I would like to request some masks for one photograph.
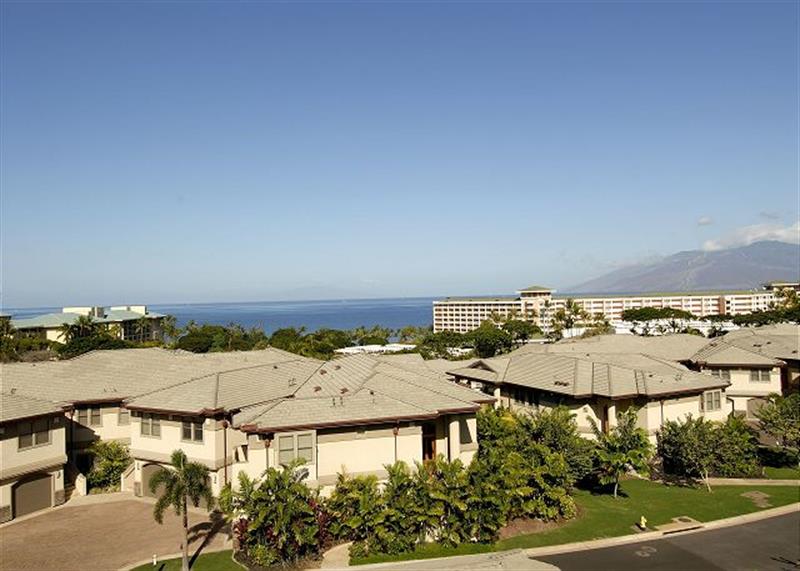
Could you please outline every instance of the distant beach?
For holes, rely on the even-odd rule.
[[[402,298],[302,301],[168,304],[148,304],[148,310],[175,316],[180,327],[192,320],[196,322],[226,325],[233,322],[246,328],[259,327],[270,333],[279,328],[304,326],[310,331],[322,328],[349,329],[360,326],[379,325],[394,329],[408,325],[429,326],[432,322],[432,303],[436,298]],[[40,307],[36,308],[4,308],[5,312],[16,318],[21,318],[61,311],[61,307]]]

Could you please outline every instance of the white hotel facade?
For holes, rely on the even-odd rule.
[[[646,307],[671,308],[687,311],[698,317],[720,314],[739,315],[768,309],[776,300],[776,289],[787,288],[797,289],[798,283],[773,283],[761,290],[716,292],[659,293],[593,295],[556,295],[554,289],[538,286],[532,286],[518,291],[517,297],[448,298],[433,302],[433,332],[452,331],[464,333],[479,327],[482,322],[495,316],[505,318],[514,315],[521,319],[533,322],[546,329],[552,313],[565,305],[569,298],[591,315],[602,314],[614,325],[622,322],[622,311]]]

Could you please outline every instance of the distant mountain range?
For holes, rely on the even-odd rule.
[[[625,293],[667,291],[692,291],[742,289],[753,289],[769,281],[785,280],[800,281],[800,245],[774,241],[761,241],[745,246],[715,251],[696,250],[680,252],[663,258],[657,261],[633,265],[617,270],[564,290],[571,293]]]

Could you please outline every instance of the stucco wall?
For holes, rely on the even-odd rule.
[[[3,426],[3,433],[0,439],[0,522],[11,520],[13,487],[20,480],[37,473],[46,473],[51,475],[53,505],[64,503],[64,474],[63,467],[66,461],[66,439],[65,430],[66,418],[62,415],[56,415],[51,418],[50,442],[45,444],[38,445],[20,450],[18,444],[19,423],[9,423]]]
[[[119,414],[120,408],[118,404],[112,405],[100,405],[89,407],[79,405],[70,413],[71,423],[71,433],[68,437],[71,441],[73,448],[78,449],[84,448],[96,440],[117,440],[130,444],[131,432],[131,424],[120,424]],[[78,423],[78,409],[99,408],[101,412],[101,425],[90,425],[90,418],[88,409],[86,424]]]
[[[37,445],[19,450],[18,441],[18,433],[19,423],[11,423],[4,425],[3,433],[0,442],[0,479],[4,479],[18,475],[37,471],[43,468],[49,468],[55,465],[63,465],[65,461],[66,447],[65,429],[66,419],[62,414],[51,417],[50,443]]]
[[[726,389],[726,393],[730,396],[765,396],[771,393],[781,393],[781,370],[778,366],[770,370],[770,382],[755,382],[750,380],[751,369],[730,369],[730,376],[731,386]]]

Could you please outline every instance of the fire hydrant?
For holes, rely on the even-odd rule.
[[[638,525],[641,530],[645,530],[647,527],[647,519],[642,515],[640,519],[640,521]]]

